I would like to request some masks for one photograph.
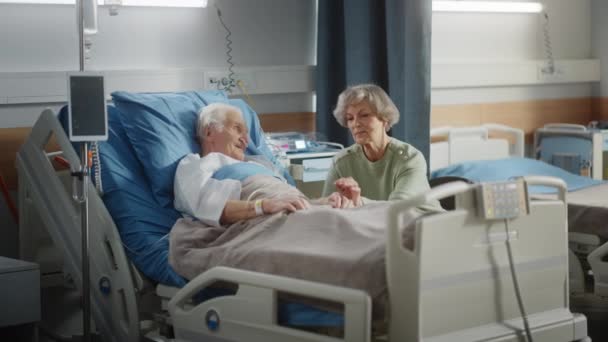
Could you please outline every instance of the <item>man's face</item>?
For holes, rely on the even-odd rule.
[[[214,152],[219,152],[238,160],[244,160],[244,153],[249,141],[248,129],[240,113],[231,111],[226,114],[223,130],[218,130],[214,128],[209,128],[208,136],[205,143],[210,142],[213,146]]]

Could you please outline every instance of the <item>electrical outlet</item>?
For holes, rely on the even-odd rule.
[[[224,71],[212,71],[204,73],[204,85],[205,89],[225,89],[230,86],[230,82],[229,73]],[[242,94],[243,92],[240,87],[241,87],[248,93],[252,91],[255,87],[255,80],[253,72],[238,72],[233,75],[234,84],[232,88],[232,94]]]
[[[562,66],[554,65],[553,70],[546,65],[539,65],[537,71],[537,77],[539,81],[546,82],[558,82],[566,80],[567,75],[566,71]]]
[[[253,72],[244,72],[242,73],[237,73],[234,77],[237,83],[238,84],[248,93],[252,91],[256,86],[255,82],[255,78]],[[239,86],[238,91],[242,92]]]

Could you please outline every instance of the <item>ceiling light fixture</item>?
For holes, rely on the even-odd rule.
[[[538,2],[517,2],[495,1],[433,1],[432,6],[432,10],[438,12],[484,12],[507,13],[540,13],[543,9],[543,5]]]

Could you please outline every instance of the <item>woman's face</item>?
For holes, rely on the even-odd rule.
[[[354,140],[358,144],[362,145],[371,144],[380,144],[385,134],[386,121],[381,120],[366,101],[362,101],[359,103],[346,106],[345,115],[345,119],[347,126],[350,130]]]

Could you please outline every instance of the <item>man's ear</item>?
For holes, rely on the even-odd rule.
[[[206,127],[205,127],[203,132],[205,137],[209,137],[211,134],[212,133],[210,127],[208,126]]]

